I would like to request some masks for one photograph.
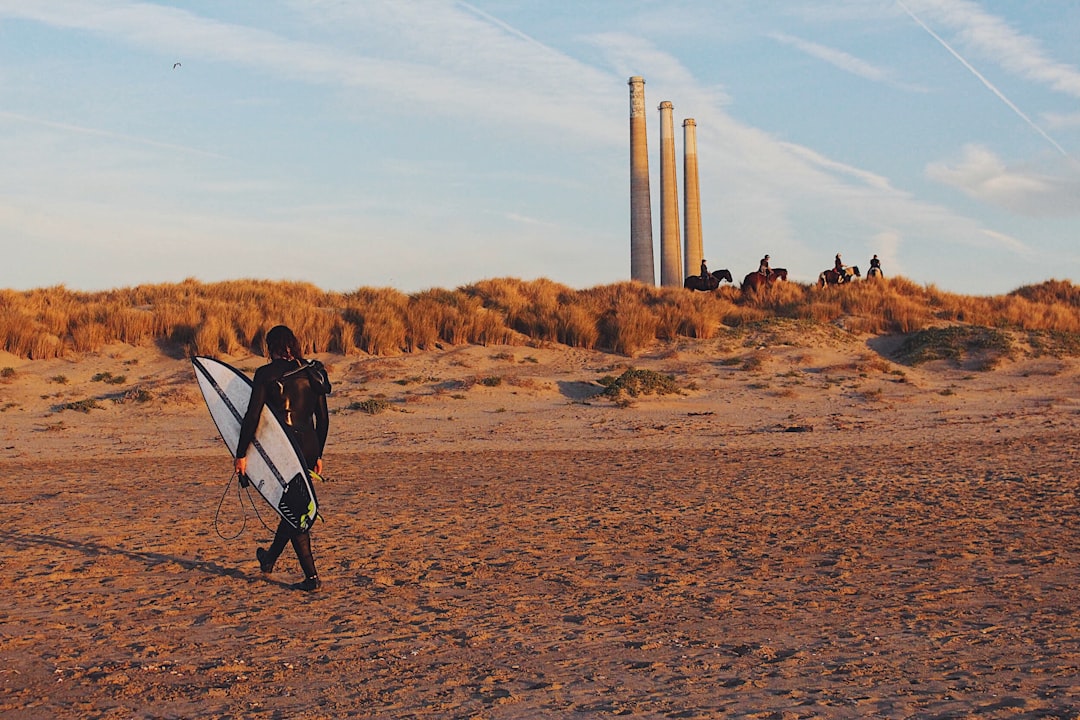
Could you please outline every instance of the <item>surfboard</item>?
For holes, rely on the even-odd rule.
[[[247,452],[247,477],[252,485],[281,518],[298,530],[308,530],[314,522],[318,511],[317,500],[306,463],[300,450],[280,418],[268,407],[264,406],[254,438]],[[236,451],[242,424],[252,393],[252,381],[242,372],[224,362],[205,356],[195,356],[192,360],[199,386],[212,418],[231,456]]]

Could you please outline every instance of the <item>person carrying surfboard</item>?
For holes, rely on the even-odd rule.
[[[317,474],[321,474],[323,466],[322,456],[328,434],[328,412],[326,396],[331,390],[324,366],[317,361],[305,361],[295,334],[287,326],[279,325],[268,331],[265,341],[270,361],[255,372],[250,400],[244,418],[235,455],[235,470],[243,482],[247,468],[247,450],[255,436],[263,406],[267,405],[278,415],[292,434],[308,466]],[[311,549],[310,530],[299,530],[281,518],[269,549],[257,548],[256,555],[262,573],[270,573],[286,544],[291,542],[306,579],[292,587],[307,591],[318,590],[321,586]]]

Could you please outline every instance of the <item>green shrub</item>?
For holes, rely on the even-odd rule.
[[[353,402],[348,407],[349,410],[363,412],[368,414],[375,415],[389,409],[391,406],[389,402],[385,400],[372,398],[366,400]]]
[[[153,397],[152,393],[141,387],[136,387],[126,391],[119,397],[114,400],[117,404],[122,404],[130,402],[135,402],[142,403],[150,401]]]
[[[617,378],[606,376],[599,381],[606,388],[601,394],[613,399],[619,399],[623,394],[633,397],[652,394],[660,395],[680,393],[673,375],[666,375],[649,370],[630,368]]]
[[[60,410],[71,410],[87,414],[93,409],[101,409],[101,406],[96,399],[89,398],[84,400],[68,402],[60,406]]]
[[[994,328],[975,326],[953,326],[941,328],[931,328],[919,331],[906,338],[896,354],[897,361],[912,366],[935,360],[948,360],[958,365],[967,362],[974,362],[978,369],[991,369],[1002,359],[1009,356],[1012,351],[1012,342],[1007,334]]]

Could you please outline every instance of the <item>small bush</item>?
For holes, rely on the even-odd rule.
[[[991,369],[1012,352],[1012,342],[1007,334],[997,329],[977,326],[954,326],[942,328],[931,328],[917,332],[905,339],[896,356],[897,361],[913,366],[935,360],[948,360],[958,365],[967,362],[974,362],[978,369]]]
[[[348,407],[349,410],[362,412],[373,415],[378,414],[390,408],[390,403],[385,400],[372,398],[367,400],[353,402]]]
[[[651,394],[662,395],[679,393],[680,391],[675,382],[674,376],[661,374],[654,371],[630,368],[617,378],[607,376],[599,381],[606,389],[600,394],[613,399],[618,399],[623,395],[634,397]]]
[[[742,358],[741,369],[748,371],[758,371],[763,367],[766,356],[761,352],[753,352]]]
[[[142,403],[150,401],[153,397],[152,393],[140,387],[136,387],[126,391],[119,397],[114,399],[115,404],[123,404],[133,402]]]
[[[2,369],[0,369],[0,379],[10,379],[15,376],[16,372],[13,367],[5,367]]]
[[[82,400],[65,403],[60,406],[60,410],[70,410],[80,412],[87,414],[93,409],[102,409],[100,404],[94,399],[91,398]]]

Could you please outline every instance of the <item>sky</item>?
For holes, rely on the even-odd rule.
[[[496,0],[254,0],[163,2],[117,0],[0,0],[0,288],[22,290],[59,285],[89,291],[162,283],[252,278],[309,282],[330,292],[390,286],[409,293],[504,277],[541,278],[582,289],[629,279],[629,76],[644,76],[655,240],[659,242],[659,111],[662,100],[674,103],[679,179],[682,174],[682,120],[696,120],[704,253],[712,269],[728,268],[737,279],[756,269],[763,253],[797,281],[812,282],[837,254],[865,271],[874,253],[887,273],[958,294],[993,295],[1050,279],[1080,281],[1080,5],[1074,0]]]

